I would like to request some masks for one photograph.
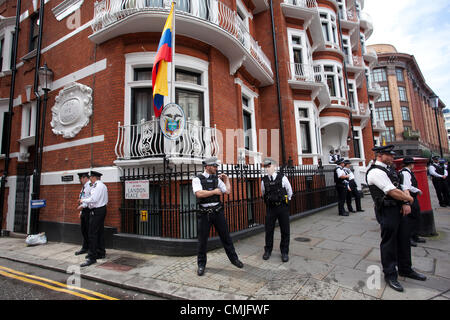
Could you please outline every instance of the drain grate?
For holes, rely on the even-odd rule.
[[[112,261],[113,263],[134,268],[143,263],[147,261],[144,260],[130,257],[121,257]]]
[[[299,242],[309,242],[312,240],[309,238],[302,237],[298,237],[293,240],[295,240]]]

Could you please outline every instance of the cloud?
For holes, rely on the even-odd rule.
[[[414,55],[427,83],[450,108],[450,22],[450,2],[446,0],[423,1],[419,0],[366,0],[364,10],[373,17],[374,30],[373,35],[367,40],[367,44],[386,43],[394,45],[399,52]]]

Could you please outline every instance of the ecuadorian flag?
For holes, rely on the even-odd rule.
[[[167,78],[168,62],[172,62],[172,25],[174,10],[174,4],[172,1],[172,6],[164,27],[157,51],[152,71],[152,80],[153,94],[154,110],[155,116],[159,117],[162,111],[164,100],[164,96],[168,96],[168,82]]]

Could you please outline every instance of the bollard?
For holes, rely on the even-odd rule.
[[[413,172],[414,173],[418,183],[418,188],[424,193],[418,197],[418,199],[421,211],[419,221],[419,235],[427,237],[436,236],[437,234],[435,226],[433,210],[431,204],[431,200],[430,196],[428,179],[427,172],[427,167],[428,159],[422,158],[418,158],[414,157],[415,162]],[[397,171],[401,170],[403,167],[403,158],[394,160]]]

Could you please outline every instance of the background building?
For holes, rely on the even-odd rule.
[[[400,155],[409,155],[430,157],[431,153],[439,155],[441,147],[444,155],[449,153],[447,134],[444,123],[443,111],[445,104],[438,98],[438,108],[435,109],[436,95],[427,84],[413,55],[398,52],[393,45],[380,44],[368,46],[377,51],[378,62],[372,73],[373,81],[380,85],[382,94],[376,104],[375,112],[378,118],[384,120],[387,130],[380,135],[389,144],[394,143]]]
[[[370,109],[381,95],[380,88],[371,79],[371,69],[377,61],[377,53],[365,47],[365,40],[374,32],[370,16],[363,11],[364,0],[273,0],[273,18],[267,0],[177,0],[174,67],[174,78],[169,71],[169,83],[174,82],[172,95],[186,115],[186,127],[179,141],[169,141],[160,132],[158,120],[153,117],[151,72],[162,29],[170,7],[170,1],[102,0],[50,0],[42,7],[38,1],[23,0],[20,8],[17,58],[15,74],[13,54],[17,1],[1,0],[0,32],[2,60],[0,78],[0,107],[3,156],[0,162],[5,182],[2,227],[12,231],[27,233],[33,224],[57,239],[76,241],[79,237],[76,204],[79,188],[76,173],[92,169],[101,172],[109,191],[110,199],[106,221],[112,244],[125,246],[140,237],[195,239],[195,199],[190,188],[190,177],[201,170],[201,160],[214,154],[234,167],[260,163],[264,156],[278,157],[282,165],[311,165],[297,168],[301,181],[296,184],[296,203],[291,214],[328,205],[333,201],[333,180],[317,168],[318,164],[327,164],[329,151],[337,149],[354,164],[356,178],[362,182],[364,169],[373,155],[371,149],[385,126]],[[259,225],[264,214],[258,187],[260,176],[254,172],[232,173],[234,182],[232,198],[228,198],[226,214],[233,232]],[[126,199],[126,180],[146,180],[149,185],[150,200]],[[52,70],[52,80],[48,89],[38,79],[37,71],[45,65]],[[29,207],[29,198],[47,199],[47,206],[36,212]],[[329,192],[312,203],[301,199],[314,192]],[[14,96],[9,94],[14,79]],[[7,133],[11,119],[10,140]]]
[[[447,133],[447,138],[449,142],[449,146],[450,144],[450,109],[447,108],[442,111],[443,113],[445,124],[446,131]]]

